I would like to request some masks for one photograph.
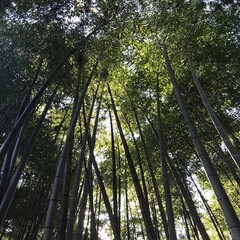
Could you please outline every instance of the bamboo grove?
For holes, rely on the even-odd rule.
[[[0,64],[0,162],[0,239],[32,240],[69,239],[147,239],[151,240],[162,239],[173,240],[177,239],[214,240],[240,239],[240,129],[239,125],[240,59],[239,48],[240,24],[240,4],[236,1],[173,0],[153,1],[122,0],[116,1],[101,0],[93,1],[70,0],[52,1],[1,1],[0,38],[1,51]]]

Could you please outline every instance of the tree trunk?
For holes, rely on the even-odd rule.
[[[136,191],[140,206],[143,217],[144,222],[149,240],[155,240],[156,238],[154,231],[154,228],[150,217],[149,208],[148,206],[141,187],[139,182],[135,167],[133,163],[131,155],[125,138],[117,112],[112,95],[109,85],[108,84],[108,89],[110,96],[114,113],[117,124],[124,149],[126,157],[128,161],[128,163],[132,177],[133,181]]]
[[[111,224],[115,240],[119,240],[120,238],[120,234],[118,226],[117,222],[118,223],[119,221],[115,218],[117,217],[113,214],[111,206],[105,188],[100,172],[94,155],[92,147],[90,150],[92,155],[93,164],[96,176],[97,176],[98,183],[100,187],[101,192],[103,197],[103,199]]]
[[[47,165],[49,158],[51,154],[50,152],[44,161],[42,170],[38,179],[38,181],[35,188],[35,192],[33,197],[28,211],[25,218],[24,217],[25,221],[24,226],[22,230],[18,235],[19,235],[19,240],[26,239],[28,237],[24,238],[24,235],[27,228],[28,223],[30,219],[31,213],[33,216],[33,212],[34,206],[36,203],[37,196],[38,196],[42,193],[40,192],[41,188],[44,189],[47,187],[43,186],[42,188],[41,184],[42,186],[42,179],[47,169]],[[53,146],[56,144],[57,138],[59,134],[59,131],[58,131],[55,136],[54,141],[52,145]],[[50,192],[50,183],[47,189],[49,188],[48,192],[49,190]],[[29,233],[30,235],[30,230]]]
[[[73,186],[73,190],[72,190],[70,207],[69,214],[67,222],[66,239],[72,239],[74,222],[77,208],[78,201],[78,192],[80,181],[82,170],[82,164],[84,160],[85,152],[86,145],[89,128],[92,115],[93,109],[97,95],[99,87],[99,84],[97,88],[97,89],[94,95],[94,96],[90,110],[88,119],[86,124],[85,125],[85,130],[84,135],[82,139],[82,144],[76,170]]]
[[[131,99],[130,95],[128,95],[128,96],[130,100],[131,104],[134,114],[137,124],[142,143],[148,166],[153,185],[157,200],[158,205],[160,212],[163,225],[166,237],[166,239],[169,239],[168,225],[166,217],[166,215],[162,202],[159,190],[158,185],[153,169],[151,161],[147,148],[146,144],[141,127],[139,119],[137,113],[136,109]]]
[[[20,131],[17,135],[17,140],[13,139],[12,143],[10,147],[7,151],[5,156],[4,159],[1,170],[1,174],[0,179],[1,179],[0,184],[0,199],[2,202],[2,197],[8,186],[17,157],[20,145],[21,145],[22,138],[26,127],[28,118],[27,117],[20,129]],[[39,75],[43,62],[43,58],[40,58],[35,75],[31,84],[21,104],[21,106],[15,121],[14,125],[15,125],[21,115],[24,111],[24,110],[29,103],[32,90],[33,87]]]
[[[165,44],[163,47],[164,51],[164,55],[168,72],[177,98],[178,103],[186,124],[191,135],[192,140],[201,160],[207,175],[210,182],[223,212],[227,224],[230,230],[232,236],[234,240],[238,239],[240,235],[240,223],[238,218],[233,207],[230,202],[228,197],[220,181],[216,171],[212,164],[210,159],[202,142],[198,135],[198,133],[190,115],[188,111],[182,95],[177,85],[175,80],[175,76],[170,63]],[[206,239],[209,239],[209,237],[205,235]]]
[[[95,240],[98,239],[98,234],[97,230],[95,211],[94,207],[93,190],[93,179],[91,174],[91,179],[89,180],[91,180],[89,184],[89,197],[90,213],[90,220],[91,218],[90,227],[90,231],[91,233],[90,238],[91,240]]]
[[[65,167],[63,181],[62,193],[61,202],[58,225],[57,234],[57,239],[60,240],[64,240],[65,238],[65,233],[67,222],[68,209],[69,201],[69,194],[71,181],[72,169],[72,153],[74,142],[74,132],[71,137],[69,145],[70,145],[66,158],[66,162]],[[72,106],[71,120],[72,122],[75,113],[77,109],[77,103],[79,99],[80,78],[81,74],[82,66],[83,66],[82,62],[79,62],[78,70],[78,74],[76,84],[74,96],[73,107]]]
[[[212,223],[213,223],[213,224],[215,228],[217,233],[220,240],[226,240],[226,239],[222,231],[218,221],[211,209],[207,201],[204,197],[202,193],[198,187],[196,183],[190,174],[189,175],[189,176],[194,185],[197,190],[198,194],[199,194],[202,201],[207,211]]]
[[[125,162],[125,180],[124,184],[125,196],[125,202],[126,218],[126,224],[127,236],[127,240],[130,240],[131,238],[130,230],[129,221],[129,206],[128,191],[128,183],[127,174],[126,167],[127,169],[126,160]]]
[[[72,171],[71,172],[72,160],[72,155],[73,139],[73,135],[72,138],[70,145],[69,152],[67,155],[67,160],[66,160],[64,173],[62,190],[61,203],[59,213],[58,222],[57,235],[56,239],[59,240],[64,240],[65,238],[65,232],[67,223],[67,219],[69,200],[69,195]]]
[[[110,108],[109,110],[110,125],[111,129],[111,143],[112,161],[112,177],[113,183],[112,182],[113,199],[113,211],[116,218],[118,218],[118,210],[117,187],[117,182],[116,165],[116,156],[115,151],[114,136],[114,132],[112,118]]]
[[[125,115],[124,116],[126,121],[129,129],[135,146],[137,157],[138,162],[140,170],[142,183],[143,187],[143,190],[145,197],[146,200],[149,207],[148,194],[146,183],[144,172],[143,168],[140,154],[140,150],[137,144],[137,142],[135,138],[134,134],[129,121]]]
[[[0,201],[1,203],[3,196],[4,198],[4,192],[6,191],[7,185],[7,177],[10,169],[11,161],[13,155],[15,151],[18,147],[18,145],[20,138],[22,135],[23,134],[19,134],[18,138],[15,144],[14,142],[13,144],[5,155],[3,163],[1,168],[0,179]],[[22,130],[21,132],[23,132]]]
[[[228,170],[231,174],[238,185],[240,188],[240,178],[237,173],[235,169],[233,167],[227,156],[225,154],[222,149],[219,145],[217,141],[207,123],[201,114],[198,108],[194,104],[194,108],[199,118],[207,132],[213,143],[215,148],[221,159],[225,164]]]
[[[88,166],[86,168],[86,162],[85,165],[85,182],[83,194],[80,205],[80,207],[78,225],[75,237],[76,240],[81,239],[79,240],[83,239],[84,223],[86,208],[87,202],[87,198],[89,195],[89,202],[90,202],[89,206],[92,218],[91,218],[95,223],[95,215],[93,207],[93,197],[91,192],[89,191],[92,191],[91,186],[92,172],[92,168],[93,158],[91,152],[92,150],[90,150],[89,158],[88,162]],[[89,131],[90,131],[89,127],[93,108],[98,89],[97,89],[92,105],[90,111],[88,122],[86,120],[85,110],[84,112],[84,116],[85,132],[86,132],[89,144],[89,148],[93,148],[94,150],[95,143],[95,138],[97,129],[99,113],[101,104],[101,99],[100,101],[97,112],[94,127],[92,139],[91,139]],[[96,230],[94,227],[92,234],[91,232],[91,236],[96,236]],[[94,224],[95,228],[96,224]]]
[[[43,236],[43,240],[48,240],[52,239],[53,235],[54,223],[55,214],[57,209],[57,202],[59,201],[59,197],[61,190],[62,181],[65,165],[67,154],[68,154],[72,136],[74,132],[78,117],[79,117],[80,110],[89,85],[97,68],[98,63],[97,61],[93,68],[91,73],[84,86],[83,91],[79,99],[75,113],[70,125],[70,127],[67,135],[59,162],[57,168],[53,185],[51,197],[50,198],[48,210],[46,219],[44,232]]]
[[[189,64],[193,79],[198,91],[204,105],[213,123],[221,138],[228,150],[231,156],[238,168],[240,168],[240,156],[230,140],[227,134],[218,118],[209,102],[204,91],[198,78],[194,67],[191,55],[189,51],[188,56]]]
[[[185,231],[187,238],[187,240],[191,240],[189,228],[187,220],[186,211],[186,210],[184,207],[183,214],[183,219],[185,226]],[[184,205],[184,203],[181,204]]]
[[[88,167],[85,168],[86,173],[85,175],[84,188],[82,198],[80,203],[80,207],[78,220],[78,224],[75,237],[75,240],[81,240],[83,239],[84,225],[85,215],[87,207],[87,200],[89,193],[89,177],[92,165],[91,161],[89,158]]]
[[[54,76],[55,76],[59,69],[61,69],[68,59],[76,52],[83,42],[88,40],[93,34],[97,32],[100,28],[95,28],[82,40],[79,42],[77,47],[73,49],[62,59],[59,62],[55,67],[48,78],[47,79],[38,91],[32,100],[25,109],[23,113],[21,115],[18,120],[14,125],[11,131],[2,145],[0,149],[0,159],[2,159],[10,147],[11,147],[12,143],[16,137],[21,127],[27,118],[28,118],[32,111],[38,103],[45,91],[51,84],[53,80]],[[37,77],[41,67],[37,69],[37,71],[36,75]],[[105,21],[104,26],[107,24]]]
[[[190,233],[190,227],[192,227],[193,235],[192,233],[193,237],[191,237],[195,240],[195,239],[200,240],[196,225],[192,222],[191,216],[190,216],[188,211],[187,210],[184,202],[182,197],[179,198],[181,198],[182,208],[185,220],[185,223],[187,235],[190,240],[191,240]],[[188,219],[189,223],[187,221]]]
[[[199,216],[193,201],[191,197],[187,192],[181,180],[180,176],[177,171],[176,171],[171,159],[167,153],[166,155],[166,159],[173,176],[178,187],[183,196],[188,207],[194,222],[194,223],[197,227],[199,231],[202,236],[207,235],[206,231],[202,222]],[[159,141],[159,138],[158,133],[151,121],[147,116],[146,114],[145,116],[150,124],[157,141]],[[205,238],[208,239],[210,238]]]
[[[161,121],[161,111],[160,107],[159,90],[159,81],[157,77],[157,79],[157,104],[157,108],[158,128],[159,143],[160,149],[160,157],[162,165],[162,174],[163,182],[165,197],[166,208],[169,234],[169,239],[173,240],[177,240],[175,224],[174,215],[172,205],[170,186],[168,178],[168,170],[166,158],[166,150],[164,142],[164,138]]]
[[[167,154],[167,160],[170,168],[174,177],[176,183],[180,190],[187,205],[193,219],[194,223],[197,227],[203,239],[204,240],[210,240],[209,236],[208,235],[200,218],[193,201],[192,198],[187,191],[182,181],[180,176],[176,170],[169,156]]]
[[[18,183],[24,168],[29,158],[36,139],[40,131],[41,127],[42,124],[49,109],[57,91],[57,87],[56,87],[49,99],[41,115],[33,133],[29,141],[22,158],[17,167],[14,174],[10,184],[4,196],[0,206],[0,225],[2,224],[10,206],[16,189]]]

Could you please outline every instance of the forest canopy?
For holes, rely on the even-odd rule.
[[[0,4],[0,203],[0,239],[34,240],[107,239],[153,239],[239,240],[240,236],[240,100],[240,3],[236,0],[76,0],[45,1],[35,0],[9,1],[3,0]]]

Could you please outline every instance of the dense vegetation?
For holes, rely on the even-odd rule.
[[[221,239],[240,239],[240,177],[240,123],[240,100],[240,5],[239,1],[215,0],[130,0],[87,0],[67,0],[55,1],[23,0],[19,1],[1,1],[0,6],[0,140],[1,144],[0,153],[1,170],[0,177],[0,239],[93,239],[172,239]]]

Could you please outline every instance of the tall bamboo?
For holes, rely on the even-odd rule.
[[[162,165],[162,174],[164,190],[166,207],[168,225],[169,233],[169,239],[173,240],[177,239],[175,223],[174,214],[172,205],[172,201],[170,188],[170,184],[168,178],[168,168],[166,158],[166,148],[164,142],[164,137],[161,120],[161,111],[159,91],[160,91],[159,86],[159,80],[157,76],[156,96],[157,94],[157,111],[158,127],[158,131],[160,151],[160,157]]]
[[[61,203],[59,213],[60,211],[59,216],[57,232],[57,239],[60,240],[64,240],[65,238],[65,231],[67,223],[67,219],[69,200],[69,196],[70,186],[72,166],[72,153],[74,142],[74,132],[70,140],[70,146],[68,151],[69,151],[66,157],[66,162],[64,172],[63,182],[62,191]],[[75,112],[77,107],[77,104],[79,97],[80,80],[82,67],[83,65],[83,61],[81,57],[78,63],[78,73],[75,90],[74,96],[73,107],[72,106],[71,121],[72,121]]]
[[[186,105],[183,99],[183,97],[178,87],[175,79],[175,75],[173,70],[169,59],[167,50],[165,45],[163,45],[164,55],[165,60],[167,68],[174,90],[179,106],[185,122],[189,131],[191,135],[192,141],[200,158],[204,168],[207,176],[211,184],[216,196],[224,215],[227,224],[231,233],[233,239],[236,240],[240,237],[240,223],[235,211],[225,191],[214,167],[199,136],[197,130],[189,113]],[[209,239],[207,235],[207,239]]]
[[[149,152],[148,152],[146,143],[141,127],[138,115],[135,107],[131,98],[129,94],[128,95],[129,99],[132,107],[138,128],[141,139],[141,140],[146,158],[150,175],[151,177],[155,193],[157,200],[158,206],[159,208],[162,221],[166,237],[166,239],[169,239],[169,235],[168,226],[166,215],[163,205],[161,197],[159,190],[157,181],[155,175],[150,157]]]
[[[97,95],[99,87],[99,84],[94,95],[93,100],[91,105],[87,122],[85,125],[85,130],[84,135],[82,139],[82,143],[78,161],[74,179],[73,188],[71,196],[70,206],[69,209],[69,213],[67,223],[66,235],[66,239],[71,239],[73,234],[73,229],[76,212],[78,201],[78,192],[82,170],[82,165],[85,154],[85,150],[86,146],[88,133],[91,119],[93,110]]]
[[[147,204],[141,187],[139,181],[134,164],[133,163],[131,155],[125,138],[123,131],[117,112],[116,107],[114,103],[113,97],[109,85],[107,85],[112,105],[113,110],[117,124],[124,149],[126,158],[127,158],[129,167],[132,177],[133,181],[136,191],[140,206],[141,211],[142,213],[144,224],[145,224],[146,230],[149,240],[153,240],[157,239],[155,234],[154,229],[150,215],[149,208],[149,207],[145,205]]]
[[[188,58],[189,64],[193,79],[198,91],[204,105],[213,123],[221,138],[230,154],[235,163],[238,168],[240,168],[240,156],[236,149],[233,145],[229,138],[220,121],[214,111],[204,91],[196,73],[196,72],[192,59],[191,53],[189,51],[188,53]]]
[[[52,192],[49,202],[49,206],[48,208],[47,215],[45,223],[45,227],[43,236],[43,240],[48,240],[52,239],[53,235],[54,223],[55,214],[57,209],[57,202],[59,198],[61,191],[62,180],[64,171],[67,154],[68,154],[71,141],[79,115],[82,104],[89,85],[92,79],[97,67],[98,63],[98,60],[93,67],[93,68],[87,80],[84,85],[83,90],[79,99],[74,116],[71,122],[69,129],[60,158],[57,168],[53,185]]]
[[[57,86],[52,93],[40,117],[33,133],[29,141],[22,158],[17,167],[12,178],[9,186],[2,200],[0,207],[0,225],[2,224],[10,206],[16,189],[18,183],[25,166],[29,158],[35,142],[40,131],[41,127],[41,126],[50,107],[55,96],[57,91]]]

